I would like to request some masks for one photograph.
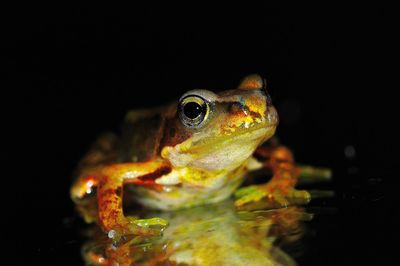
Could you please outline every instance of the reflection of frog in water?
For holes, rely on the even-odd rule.
[[[160,218],[139,219],[123,215],[123,198],[130,195],[143,205],[154,209],[173,210],[222,201],[235,192],[237,209],[246,209],[251,207],[264,208],[285,207],[292,204],[304,204],[310,200],[310,194],[306,191],[294,190],[297,177],[306,171],[329,176],[328,171],[297,167],[289,150],[283,146],[269,147],[259,147],[274,134],[278,121],[278,116],[265,89],[262,79],[255,74],[244,79],[237,89],[215,93],[205,90],[193,90],[184,94],[178,102],[158,109],[135,111],[128,113],[122,137],[118,138],[113,135],[100,137],[91,150],[82,160],[78,169],[78,177],[71,189],[71,195],[81,213],[87,222],[97,221],[103,230],[115,241],[126,235],[137,235],[146,236],[159,234],[168,223]],[[272,179],[267,183],[238,189],[248,172],[262,168],[272,170]],[[123,197],[123,186],[127,184],[131,184],[130,189],[126,189]],[[97,197],[92,196],[97,192]]]
[[[170,225],[164,232],[163,236],[146,238],[139,236],[116,245],[94,226],[89,240],[82,248],[84,261],[89,265],[210,265],[296,265],[295,261],[278,246],[277,242],[289,246],[297,245],[303,234],[303,225],[301,221],[311,219],[310,215],[305,213],[297,207],[291,207],[272,210],[250,211],[236,211],[231,200],[223,202],[180,210],[163,212],[158,215],[170,221]]]

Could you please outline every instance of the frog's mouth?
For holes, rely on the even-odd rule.
[[[255,126],[251,128],[239,128],[231,134],[227,136],[221,136],[216,139],[216,142],[220,145],[229,145],[229,143],[240,142],[244,145],[249,142],[259,142],[258,145],[270,138],[275,133],[276,125],[270,125],[266,126],[264,125],[262,126]],[[208,145],[215,145],[215,143],[209,142]]]
[[[264,142],[271,137],[272,137],[275,132],[277,126],[279,122],[278,115],[276,110],[273,106],[269,106],[267,114],[263,118],[258,121],[255,118],[252,123],[248,123],[245,121],[238,125],[231,126],[219,132],[212,136],[203,136],[199,135],[198,137],[194,136],[192,144],[191,151],[196,152],[196,148],[202,149],[205,147],[213,147],[224,148],[220,145],[229,145],[230,142],[239,141],[243,141],[243,144],[247,142],[257,141]]]
[[[206,139],[193,140],[187,151],[182,153],[188,156],[193,160],[191,164],[199,164],[204,158],[208,158],[210,160],[207,164],[205,161],[202,168],[208,168],[205,164],[214,165],[214,159],[219,158],[218,160],[226,162],[231,162],[234,157],[237,157],[232,165],[248,158],[253,153],[256,148],[275,134],[276,125],[262,125],[258,126],[255,126],[250,129],[240,129],[228,136],[224,135],[210,137],[206,137]],[[229,163],[226,164],[227,168]],[[226,156],[224,160],[223,156]]]

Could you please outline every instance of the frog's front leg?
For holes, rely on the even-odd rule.
[[[169,166],[162,162],[156,162],[132,163],[116,164],[108,166],[102,169],[99,177],[98,192],[99,221],[104,231],[108,232],[110,237],[114,238],[120,235],[134,234],[135,235],[151,235],[158,234],[163,230],[168,223],[164,220],[159,218],[147,219],[137,219],[130,217],[125,217],[123,213],[122,203],[123,185],[127,183],[132,183],[141,182],[139,179],[144,176],[165,172]]]
[[[91,188],[97,186],[98,216],[98,221],[103,230],[108,233],[109,237],[118,240],[121,236],[128,235],[155,235],[160,234],[167,224],[165,220],[159,218],[143,219],[139,219],[124,216],[123,209],[123,185],[129,183],[142,183],[140,178],[150,175],[155,175],[166,172],[170,166],[161,161],[150,161],[152,162],[130,163],[117,163],[108,165],[98,166],[84,172],[86,176],[82,176],[79,180],[82,180],[81,186],[86,186],[89,181]],[[85,189],[76,189],[76,191],[81,191]],[[72,194],[73,198],[77,195]],[[78,182],[76,188],[80,183]]]
[[[235,204],[239,209],[277,208],[286,207],[290,205],[298,205],[307,204],[311,198],[310,193],[304,190],[297,190],[294,188],[297,182],[298,177],[301,173],[301,168],[296,166],[292,152],[287,148],[283,146],[278,146],[274,147],[261,147],[257,149],[255,155],[263,161],[264,167],[272,171],[272,178],[267,184],[256,185],[240,188],[235,194],[236,199]]]

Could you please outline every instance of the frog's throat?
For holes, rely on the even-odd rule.
[[[204,140],[204,137],[200,134],[194,136],[175,146],[178,151],[182,153],[195,153],[201,150],[208,149],[227,147],[230,144],[239,141],[254,141],[259,140],[262,142],[258,144],[260,144],[268,139],[274,135],[276,129],[276,125],[265,126],[266,125],[255,126],[251,128],[238,128],[233,132],[221,134],[211,137],[207,137],[207,140]],[[161,156],[165,159],[167,157]],[[165,152],[167,152],[167,148]]]
[[[248,130],[244,133],[227,137],[225,136],[209,139],[203,143],[201,139],[190,138],[180,144],[173,147],[164,147],[161,153],[161,156],[169,161],[173,166],[178,167],[194,166],[202,169],[215,170],[221,168],[233,168],[237,167],[252,155],[255,149],[262,143],[273,135],[275,131],[274,125],[269,127],[263,127],[253,130]],[[223,155],[229,153],[229,156]]]
[[[234,132],[230,134],[217,136],[211,139],[207,139],[207,141],[202,140],[204,139],[194,137],[178,145],[179,150],[182,152],[196,153],[202,150],[210,150],[227,147],[233,143],[242,142],[244,146],[249,144],[247,143],[256,143],[257,146],[265,141],[271,137],[275,132],[275,126],[271,126],[267,127],[255,127],[250,130],[248,129],[241,129]]]

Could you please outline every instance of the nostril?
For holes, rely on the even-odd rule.
[[[242,113],[246,115],[248,115],[249,111],[248,107],[239,102],[235,102],[230,104],[229,109],[230,113],[234,113],[237,114]]]
[[[232,102],[229,106],[229,109],[230,113],[236,113],[240,111],[241,110],[240,105],[239,103],[234,102],[233,104]]]

